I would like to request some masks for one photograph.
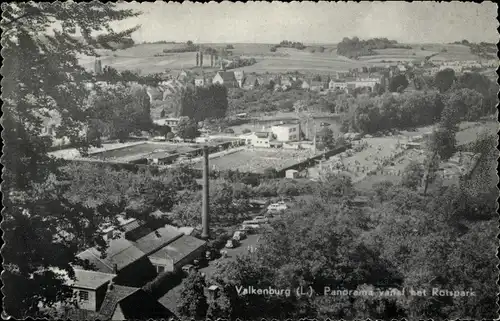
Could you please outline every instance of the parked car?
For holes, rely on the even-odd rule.
[[[269,219],[263,216],[257,216],[252,220],[258,223],[264,223],[264,224],[269,222]]]
[[[228,240],[225,246],[227,248],[234,248],[238,246],[239,242],[237,240],[231,239],[229,240]]]
[[[233,240],[240,241],[246,238],[246,236],[245,232],[241,231],[236,231],[233,236]]]
[[[196,271],[197,270],[195,266],[191,264],[188,264],[182,267],[182,271],[187,274],[189,274],[193,271]]]
[[[287,205],[283,202],[279,202],[277,203],[271,204],[267,207],[268,211],[282,211],[287,209]]]
[[[226,128],[224,131],[224,133],[228,133],[233,134],[235,133],[233,129],[231,128]]]
[[[247,225],[243,225],[238,231],[244,232],[246,234],[252,234],[252,233],[254,229]]]

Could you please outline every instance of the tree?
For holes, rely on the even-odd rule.
[[[203,52],[200,52],[199,62],[200,62],[199,64],[202,68],[203,66]]]
[[[272,179],[277,177],[278,175],[277,170],[274,168],[266,168],[264,171],[264,176],[267,178]]]
[[[329,128],[326,128],[322,130],[321,135],[321,141],[326,149],[331,150],[335,148],[336,146],[337,145],[335,140],[333,131]]]
[[[188,118],[184,118],[179,121],[177,128],[177,132],[180,138],[188,140],[192,140],[200,135],[200,133],[198,129],[198,125],[195,121]]]
[[[206,315],[208,308],[207,298],[204,293],[205,286],[206,286],[204,278],[200,273],[195,272],[190,274],[187,279],[183,283],[183,287],[180,295],[179,302],[177,303],[179,314],[184,317],[198,319],[204,319]]]
[[[406,166],[403,172],[401,183],[403,186],[413,190],[416,190],[421,184],[424,174],[423,165],[415,161],[412,161],[411,163]]]
[[[172,132],[168,132],[165,137],[167,141],[171,141],[175,138],[175,134]]]
[[[443,93],[447,91],[451,88],[455,81],[456,77],[455,78],[455,73],[453,69],[448,68],[438,72],[435,76],[434,83],[441,93]]]
[[[197,52],[196,55],[196,66],[200,65],[199,64],[199,60],[200,56],[199,57],[199,52]]]
[[[3,128],[4,148],[1,162],[5,168],[3,175],[2,190],[4,194],[3,228],[6,245],[2,250],[4,269],[2,279],[4,286],[4,312],[16,318],[54,318],[43,313],[39,308],[39,302],[48,307],[57,302],[70,302],[72,296],[63,285],[64,279],[48,270],[48,266],[67,271],[70,276],[74,275],[70,263],[75,262],[75,256],[79,249],[73,240],[80,239],[95,240],[96,230],[88,223],[99,218],[113,216],[112,206],[105,205],[96,211],[80,205],[68,204],[61,195],[65,188],[56,182],[65,179],[59,169],[59,162],[49,157],[47,153],[53,142],[53,137],[40,137],[44,120],[51,113],[59,115],[62,121],[56,130],[57,137],[67,137],[78,148],[84,149],[90,144],[99,144],[98,138],[81,135],[91,116],[87,111],[86,103],[89,93],[86,85],[92,82],[92,76],[77,64],[77,54],[96,56],[95,48],[105,48],[108,43],[128,37],[137,27],[119,32],[112,32],[111,26],[114,22],[139,15],[130,10],[118,10],[114,4],[97,2],[87,3],[32,3],[13,3],[2,6],[2,54],[4,61],[2,69]],[[61,26],[51,35],[46,32],[56,25]],[[65,238],[62,231],[66,231],[74,238]],[[81,41],[76,39],[78,29],[83,37]],[[91,36],[97,33],[102,35],[98,39]]]
[[[187,46],[189,47],[193,46],[193,42],[190,40],[189,39],[186,43]]]
[[[388,89],[391,92],[401,92],[408,87],[409,83],[405,75],[401,74],[400,74],[390,79]]]
[[[126,86],[122,84],[106,85],[101,88],[96,86],[96,90],[90,98],[88,112],[91,112],[93,116],[91,124],[97,131],[101,130],[101,136],[105,136],[123,141],[128,137],[130,133],[141,131],[148,131],[152,129],[153,125],[150,116],[150,99],[146,92],[145,88],[139,85]]]

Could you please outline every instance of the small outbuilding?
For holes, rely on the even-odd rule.
[[[299,174],[299,172],[298,171],[293,169],[288,169],[290,170],[286,170],[285,175],[285,177],[290,179],[294,179],[298,178]]]

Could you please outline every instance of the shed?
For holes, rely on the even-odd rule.
[[[287,178],[293,179],[298,178],[299,173],[298,171],[293,169],[288,169],[290,170],[286,170],[285,175],[286,179]]]

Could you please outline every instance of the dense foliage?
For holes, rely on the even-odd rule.
[[[4,271],[2,275],[5,313],[16,318],[43,317],[40,306],[50,307],[56,302],[72,299],[63,284],[65,280],[47,269],[53,267],[68,271],[69,275],[73,275],[71,266],[78,247],[74,240],[78,238],[93,240],[96,230],[89,222],[93,220],[97,210],[104,218],[115,214],[113,205],[107,203],[95,210],[81,204],[71,205],[63,196],[65,185],[59,183],[66,176],[58,170],[58,162],[48,156],[47,151],[52,145],[53,137],[41,135],[44,119],[54,114],[61,116],[61,123],[56,129],[56,137],[66,137],[78,147],[84,147],[90,144],[98,144],[98,141],[90,141],[82,133],[90,118],[87,108],[87,99],[90,93],[87,84],[96,80],[78,64],[77,54],[96,56],[94,48],[102,48],[102,42],[116,43],[129,36],[136,28],[114,33],[111,27],[112,23],[138,15],[130,10],[118,10],[114,4],[61,2],[57,3],[11,3],[2,6],[2,55],[5,61],[2,67],[3,131],[2,135],[5,145],[2,156],[4,204],[2,227],[6,244],[2,249]],[[77,238],[65,238],[64,231]],[[52,35],[46,32],[59,25]],[[97,39],[93,37],[96,33],[101,35]]]
[[[125,141],[131,133],[138,133],[151,130],[153,126],[150,115],[150,100],[145,87],[140,85],[131,85],[115,84],[117,85],[96,86],[94,92],[90,95],[88,111],[92,114],[88,129],[88,134],[90,139],[101,139],[101,137],[106,137],[110,139],[118,139],[121,141]]]
[[[307,47],[300,42],[296,42],[285,40],[284,40],[277,45],[272,46],[270,50],[271,52],[275,52],[278,48],[292,48],[296,49],[301,50],[305,49]]]
[[[361,40],[357,37],[353,37],[352,39],[345,37],[337,46],[337,54],[345,56],[349,58],[356,59],[361,56],[367,56],[376,54],[376,49],[399,48],[408,49],[412,48],[408,46],[398,45],[397,41],[393,40],[389,40],[386,38],[374,38],[366,40]]]
[[[495,199],[479,195],[462,182],[424,197],[403,186],[380,185],[379,196],[364,208],[352,207],[349,202],[357,193],[330,194],[326,197],[314,196],[312,200],[301,203],[264,235],[257,252],[224,262],[210,278],[210,283],[218,285],[221,292],[215,301],[209,303],[221,318],[252,318],[265,317],[288,318],[309,317],[342,319],[363,318],[432,318],[440,320],[446,318],[493,318],[496,309],[495,229],[494,225]],[[259,288],[292,289],[291,295],[238,295],[237,288],[249,286]],[[483,217],[471,215],[464,206],[463,197],[481,199],[489,206],[482,208]],[[433,289],[453,291],[474,291],[473,296],[433,295]],[[325,287],[335,290],[356,290],[366,295],[324,295]],[[316,294],[311,297],[297,297],[293,292],[299,285],[307,289],[311,286]],[[383,295],[381,291],[400,290],[405,287],[407,296]],[[410,291],[426,291],[425,296],[410,295]],[[318,191],[330,189],[328,179]],[[346,187],[347,181],[337,181],[336,185]],[[485,167],[494,166],[494,162],[484,162]],[[490,184],[487,189],[495,190],[495,184]],[[477,176],[471,180],[480,182]],[[463,191],[457,195],[456,189]]]
[[[182,92],[181,97],[180,109],[177,114],[180,116],[185,116],[197,122],[202,121],[208,118],[225,118],[228,107],[227,90],[224,86],[217,84],[206,87],[198,87],[194,88],[188,87]]]

